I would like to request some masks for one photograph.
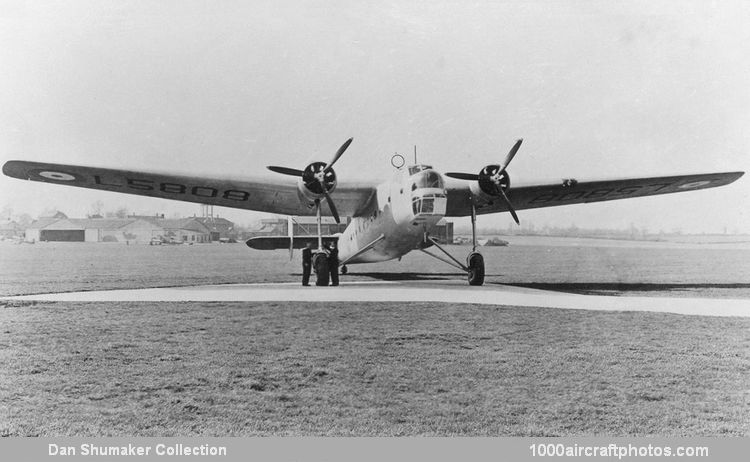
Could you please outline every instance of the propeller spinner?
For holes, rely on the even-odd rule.
[[[314,162],[306,166],[304,170],[300,170],[286,167],[272,166],[267,166],[268,169],[277,173],[293,176],[301,177],[304,187],[316,196],[324,196],[331,212],[336,222],[340,224],[340,217],[330,194],[336,186],[336,175],[333,166],[340,158],[352,142],[354,138],[349,138],[337,151],[328,163],[320,162]],[[316,199],[316,204],[319,200],[320,199]]]
[[[458,179],[478,182],[481,190],[489,195],[499,197],[503,200],[516,223],[521,224],[512,204],[508,198],[505,192],[510,186],[510,179],[506,169],[517,153],[521,145],[523,140],[519,139],[511,149],[504,160],[501,164],[489,165],[485,167],[477,174],[472,174],[456,172],[452,172],[446,173],[446,176]]]

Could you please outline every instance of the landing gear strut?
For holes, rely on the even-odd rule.
[[[482,286],[484,282],[485,272],[485,268],[483,256],[476,250],[477,246],[476,231],[476,210],[474,205],[472,204],[471,214],[472,234],[472,251],[467,258],[468,272],[468,280],[470,285]]]
[[[312,260],[312,266],[316,275],[316,286],[328,286],[329,282],[329,274],[328,255],[323,248],[321,221],[320,199],[315,201],[316,209],[318,244],[317,250],[313,253]]]
[[[428,235],[425,236],[425,241],[429,240],[432,244],[445,254],[450,260],[434,254],[422,248],[421,251],[433,257],[459,269],[467,272],[469,284],[473,286],[479,286],[483,285],[485,277],[485,268],[483,256],[476,250],[477,246],[476,233],[476,210],[472,204],[472,213],[471,217],[472,229],[472,251],[467,257],[467,265],[464,265],[448,253],[435,239]]]

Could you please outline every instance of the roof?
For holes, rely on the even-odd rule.
[[[57,218],[47,217],[45,218],[40,218],[34,221],[29,225],[29,229],[42,229],[56,222],[61,220]]]
[[[218,230],[227,231],[231,230],[234,226],[234,223],[228,220],[223,218],[213,217],[196,217],[195,219],[201,223],[207,228],[214,231]]]
[[[129,215],[128,218],[140,220],[153,224],[158,225],[160,221],[163,221],[164,219],[162,215],[147,215],[149,216],[143,215]]]
[[[164,229],[180,229],[206,233],[210,231],[210,227],[203,224],[199,219],[195,218],[165,219],[153,217],[140,217],[136,218],[85,218],[73,219],[41,218],[33,222],[29,227],[31,229],[95,229],[114,230],[122,228],[132,224],[139,223],[143,226],[145,224]],[[232,226],[231,222],[224,220]]]
[[[118,229],[136,221],[135,219],[105,218],[92,218],[88,219],[69,219],[69,221],[85,229]]]
[[[136,219],[106,218],[67,219],[45,218],[40,218],[32,223],[29,227],[31,229],[91,229],[116,230],[137,222],[148,223],[143,220]]]
[[[165,229],[181,229],[188,230],[205,233],[209,231],[202,223],[195,218],[183,218],[181,219],[162,219],[157,221],[159,226]]]

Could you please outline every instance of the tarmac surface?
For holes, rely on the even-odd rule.
[[[212,285],[54,293],[4,297],[8,300],[91,302],[127,301],[148,302],[199,302],[203,301],[246,302],[292,301],[299,302],[425,302],[462,303],[504,306],[538,307],[606,311],[638,311],[707,316],[738,317],[750,317],[750,299],[727,299],[583,295],[502,285],[487,285],[480,287],[470,287],[463,281],[441,281],[409,282],[376,281],[372,282],[346,282],[337,287],[304,287],[297,283],[268,283]]]

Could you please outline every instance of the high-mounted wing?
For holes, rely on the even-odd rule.
[[[544,184],[511,186],[506,194],[516,210],[605,201],[691,191],[722,186],[732,183],[742,176],[745,172],[727,172],[721,173],[686,175],[646,178],[581,181],[569,179]],[[469,181],[451,180],[446,183],[448,200],[446,216],[457,217],[471,215],[472,196]],[[477,203],[477,215],[509,211],[505,201],[490,199]]]
[[[156,172],[137,171],[20,161],[14,160],[3,164],[3,174],[12,177],[27,180],[168,199],[264,212],[299,216],[314,215],[316,210],[301,203],[296,179],[281,177],[277,180],[238,178],[212,178]],[[375,195],[376,188],[375,184],[353,183],[339,183],[333,195],[339,212],[345,216],[357,216],[363,213]],[[330,211],[324,204],[323,215],[330,215]]]
[[[251,248],[258,250],[285,250],[290,248],[290,236],[259,236],[250,238],[246,241],[246,245]],[[294,240],[291,243],[294,249],[303,249],[307,243],[311,243],[315,248],[318,245],[317,236],[305,235],[307,236],[294,236]],[[322,238],[323,246],[327,246],[334,242],[338,242],[339,235],[324,235]]]

